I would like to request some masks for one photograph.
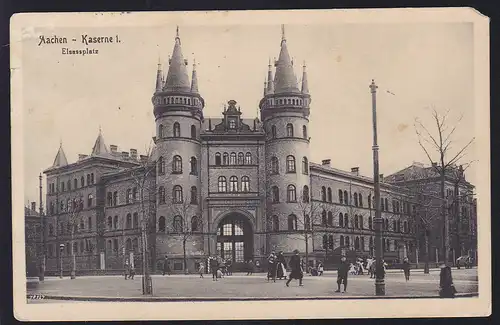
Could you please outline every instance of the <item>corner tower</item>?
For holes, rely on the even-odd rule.
[[[178,241],[182,229],[191,228],[192,222],[200,221],[201,212],[200,191],[201,187],[200,168],[201,149],[200,134],[201,123],[203,119],[204,100],[199,93],[196,69],[197,65],[193,64],[192,77],[190,83],[187,68],[189,62],[183,57],[178,27],[172,54],[168,61],[168,71],[164,80],[161,64],[158,64],[155,92],[152,99],[156,126],[155,147],[157,196],[156,227],[157,235],[157,259],[168,253],[169,257],[182,256],[182,245],[171,245],[174,241]],[[198,251],[197,247],[192,248]]]
[[[267,86],[259,105],[266,136],[266,181],[268,190],[266,204],[268,223],[268,250],[282,250],[290,254],[295,248],[305,253],[306,245],[305,240],[300,240],[302,231],[308,222],[308,209],[310,212],[309,142],[308,130],[310,97],[308,88],[307,75],[304,63],[301,89],[299,85],[294,70],[293,62],[288,51],[284,27],[282,25],[282,33],[281,48],[278,60],[274,62],[275,70],[274,79],[271,61],[268,68]],[[312,251],[311,239],[309,239],[309,250]]]

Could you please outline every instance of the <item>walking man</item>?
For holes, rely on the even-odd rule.
[[[337,281],[338,289],[334,292],[340,292],[340,287],[343,282],[343,289],[342,293],[346,292],[347,286],[347,281],[349,269],[349,266],[344,255],[341,258],[341,262],[338,268],[338,276]]]
[[[124,268],[124,272],[125,280],[127,280],[130,274],[130,265],[128,259],[125,260]]]
[[[276,281],[277,261],[277,257],[274,251],[272,251],[270,256],[268,258],[268,270],[267,281],[268,279],[268,282],[271,277],[275,283]]]
[[[167,255],[165,255],[163,266],[163,270],[162,275],[164,276],[166,274],[170,275],[170,269]]]
[[[217,280],[218,262],[215,257],[211,257],[209,263],[213,279],[213,281],[217,281]]]
[[[410,265],[409,260],[406,256],[403,261],[403,269],[406,281],[409,281],[410,277]]]
[[[297,249],[293,251],[294,255],[290,258],[289,265],[291,269],[291,274],[290,272],[289,278],[286,283],[287,288],[292,279],[298,279],[299,281],[299,286],[303,286],[302,282],[303,276],[303,271],[299,254],[299,252]]]

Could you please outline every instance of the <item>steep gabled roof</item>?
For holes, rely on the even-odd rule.
[[[61,143],[55,158],[53,163],[52,168],[55,168],[64,166],[68,165],[68,161],[62,147],[62,143]]]

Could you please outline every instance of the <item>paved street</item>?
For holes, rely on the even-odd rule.
[[[298,287],[298,281],[293,280],[287,288],[284,280],[279,280],[275,283],[267,282],[264,274],[256,274],[249,276],[242,274],[235,274],[213,282],[211,276],[206,275],[203,279],[196,275],[173,275],[169,276],[153,275],[154,297],[158,297],[174,299],[185,298],[224,298],[228,299],[255,298],[284,298],[315,297],[319,298],[330,297],[346,297],[361,296],[368,297],[374,295],[374,280],[365,275],[349,276],[347,293],[335,293],[336,287],[336,272],[327,272],[323,277],[306,276],[302,287]],[[141,276],[136,276],[134,280],[126,280],[119,276],[85,276],[74,280],[54,278],[48,278],[34,291],[28,292],[40,294],[50,297],[93,297],[126,298],[141,297]],[[433,270],[428,274],[414,270],[409,282],[405,281],[403,273],[398,271],[388,272],[386,276],[386,296],[432,296],[437,295],[439,282],[439,270]],[[478,292],[477,269],[453,269],[453,277],[456,288],[459,293],[473,293]]]

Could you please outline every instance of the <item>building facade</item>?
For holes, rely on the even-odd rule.
[[[232,260],[237,269],[250,259],[263,266],[271,250],[282,251],[288,256],[295,249],[307,254],[311,266],[319,261],[334,264],[341,253],[350,256],[368,256],[374,254],[374,218],[373,179],[359,175],[359,168],[343,171],[332,167],[329,158],[318,164],[310,162],[309,151],[312,144],[308,132],[308,122],[313,110],[304,63],[300,86],[297,80],[283,29],[279,58],[269,70],[260,105],[260,118],[245,118],[236,100],[229,100],[220,117],[203,117],[205,102],[199,89],[195,63],[189,79],[187,61],[183,57],[178,30],[166,73],[158,66],[152,102],[156,125],[153,150],[139,157],[136,149],[120,152],[116,145],[107,146],[100,131],[90,155],[79,155],[78,161],[69,164],[61,144],[52,167],[45,171],[47,187],[46,204],[46,273],[58,273],[60,260],[66,273],[76,263],[77,273],[121,272],[125,260],[130,260],[138,270],[142,267],[143,245],[147,246],[148,266],[154,271],[161,268],[166,254],[174,271],[192,271],[210,255]],[[408,255],[412,261],[416,259],[415,207],[405,189],[383,181],[381,187],[381,203],[383,220],[384,256],[387,261],[397,261]]]

